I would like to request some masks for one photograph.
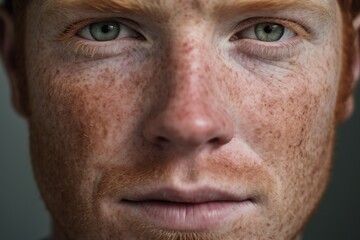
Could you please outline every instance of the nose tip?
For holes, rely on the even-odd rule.
[[[151,117],[147,122],[144,129],[144,136],[146,140],[164,149],[175,148],[190,151],[191,149],[195,149],[203,147],[216,148],[229,142],[233,136],[233,128],[227,114],[221,113],[218,111],[207,112],[203,111],[185,111],[175,114],[171,111],[164,111]]]

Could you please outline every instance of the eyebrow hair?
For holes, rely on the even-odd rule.
[[[224,12],[228,13],[237,12],[247,12],[270,11],[276,11],[292,9],[297,9],[306,10],[314,14],[318,17],[325,19],[331,17],[333,9],[331,11],[329,4],[327,4],[325,0],[315,1],[317,0],[243,0],[245,1],[237,0],[231,0],[227,1],[224,1],[217,5],[216,8],[218,12]]]
[[[168,17],[170,13],[163,10],[169,8],[167,5],[169,0],[160,1],[146,0],[49,0],[44,2],[42,9],[46,13],[62,13],[67,10],[72,9],[78,10],[81,9],[99,11],[97,12],[128,13],[135,13],[155,16],[158,18]],[[212,4],[212,11],[217,15],[221,13],[241,13],[248,12],[271,11],[278,11],[292,9],[300,9],[309,11],[319,18],[326,19],[332,16],[330,6],[326,2],[326,0],[224,0],[219,3]],[[192,0],[192,6],[196,6],[198,8],[203,8],[201,0]]]
[[[79,9],[92,10],[100,12],[110,12],[115,13],[132,12],[148,14],[160,15],[164,14],[163,11],[159,11],[164,8],[161,3],[161,1],[139,0],[49,0],[42,5],[42,11],[46,13],[61,13],[65,10],[74,9],[78,10]]]

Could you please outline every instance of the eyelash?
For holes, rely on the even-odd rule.
[[[241,29],[232,34],[229,42],[233,42],[237,47],[237,51],[244,53],[250,56],[258,56],[262,58],[276,59],[279,58],[285,58],[291,55],[300,44],[301,40],[305,40],[310,41],[312,38],[312,32],[304,26],[299,24],[292,21],[287,20],[279,18],[252,18],[240,23],[237,27],[237,29]],[[241,38],[237,38],[236,35],[238,35],[244,31],[261,23],[269,23],[278,24],[292,31],[297,35],[287,40],[281,40],[273,42],[267,42],[254,39]]]
[[[113,41],[118,41],[116,40],[106,42],[102,42],[92,41],[78,36],[78,32],[82,29],[92,24],[102,22],[111,21],[115,21],[122,25],[123,25],[131,29],[137,33],[135,38],[123,38],[122,41],[126,41],[137,40],[142,41],[146,39],[142,34],[117,19],[110,19],[92,20],[86,19],[88,20],[83,20],[70,25],[60,34],[56,38],[58,42],[66,44],[67,46],[75,52],[75,54],[82,55],[92,58],[97,57],[105,57],[110,56],[114,54],[114,52],[120,52],[125,47],[121,45],[117,45],[118,49],[114,49]],[[105,49],[101,53],[99,50],[99,48]]]
[[[312,36],[311,32],[300,24],[287,20],[279,18],[262,18],[251,18],[239,24],[236,28],[241,30],[239,30],[230,36],[229,41],[234,42],[235,46],[239,46],[238,51],[243,52],[248,55],[253,56],[259,56],[265,58],[270,58],[285,57],[291,54],[298,45],[300,39],[311,40]],[[106,21],[117,21],[121,24],[127,26],[120,21],[112,19],[103,19],[95,21],[87,19],[72,24],[65,29],[57,38],[58,41],[64,43],[70,47],[76,54],[83,55],[93,58],[97,55],[105,57],[123,49],[122,43],[116,50],[113,47],[112,41],[99,43],[99,42],[88,40],[78,36],[77,33],[82,29],[94,23]],[[240,39],[235,36],[251,27],[253,27],[261,23],[267,23],[267,22],[281,25],[294,32],[297,35],[288,40],[273,42],[264,42],[254,39],[245,39],[247,38]],[[134,30],[142,38],[122,39],[122,41],[131,40],[146,40],[141,33]],[[112,46],[111,50],[107,50],[106,46]],[[99,50],[100,47],[105,50],[101,52]]]

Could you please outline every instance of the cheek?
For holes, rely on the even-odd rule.
[[[70,222],[77,222],[80,227],[89,223],[82,224],[83,218],[79,216],[73,216],[73,212],[89,213],[96,180],[100,176],[96,166],[112,166],[119,163],[124,164],[138,158],[139,153],[133,146],[134,141],[138,144],[142,141],[138,132],[143,116],[147,111],[147,90],[146,82],[143,75],[139,75],[136,70],[126,73],[116,68],[108,68],[112,64],[106,64],[107,67],[99,67],[92,70],[72,72],[71,69],[39,69],[33,74],[39,77],[30,79],[35,82],[31,91],[31,104],[32,112],[30,123],[32,157],[35,175],[40,189],[47,205],[57,219],[66,219]],[[143,66],[142,74],[146,74],[149,66]]]
[[[276,176],[278,191],[277,201],[284,212],[299,212],[297,216],[306,218],[306,214],[312,211],[312,207],[317,203],[326,185],[331,161],[331,155],[334,133],[334,113],[336,102],[340,68],[335,66],[340,66],[339,55],[336,51],[326,48],[318,52],[326,52],[330,55],[321,54],[325,57],[320,61],[312,60],[292,62],[285,68],[274,69],[272,66],[266,70],[260,72],[252,78],[252,84],[248,84],[245,88],[237,88],[237,92],[245,96],[235,104],[239,129],[237,134],[256,152],[268,167],[272,176]],[[257,69],[267,69],[262,65],[258,65]],[[309,203],[307,208],[303,206],[304,201]]]
[[[300,67],[298,66],[288,71],[274,70],[272,69],[268,72],[278,72],[276,78],[270,79],[267,74],[259,75],[253,79],[251,84],[242,89],[238,89],[238,95],[245,96],[236,102],[237,119],[239,127],[239,137],[245,137],[247,142],[265,159],[288,159],[291,152],[303,150],[327,137],[325,133],[319,129],[329,129],[332,127],[334,107],[336,99],[336,90],[337,84],[337,71],[326,72],[324,67],[315,65],[312,69]],[[316,72],[316,74],[308,74],[311,73]]]
[[[277,89],[273,89],[258,97],[258,100],[252,101],[249,109],[258,109],[258,111],[249,111],[248,114],[250,116],[249,120],[255,124],[250,133],[251,138],[249,141],[255,146],[261,146],[259,152],[267,158],[286,159],[295,157],[288,155],[292,152],[303,150],[326,136],[322,136],[323,132],[318,131],[319,127],[329,129],[332,122],[332,112],[324,110],[333,108],[335,96],[320,95],[325,92],[322,90],[317,93],[313,92],[310,84],[305,83],[288,88]],[[298,73],[297,78],[293,78],[292,80],[306,79],[306,82],[315,80],[319,80]],[[291,81],[291,77],[286,79]]]
[[[109,148],[116,147],[120,144],[128,139],[129,135],[134,134],[135,126],[138,125],[146,108],[146,104],[139,104],[144,92],[144,83],[143,78],[134,71],[120,77],[118,71],[106,67],[102,69],[97,68],[92,71],[82,72],[75,74],[64,74],[65,70],[60,70],[63,74],[47,77],[40,82],[44,85],[38,90],[49,94],[34,93],[36,100],[32,105],[36,105],[34,116],[38,121],[43,121],[43,127],[47,128],[57,134],[54,138],[65,139],[73,139],[73,144],[87,150],[96,152],[101,155],[109,152]]]

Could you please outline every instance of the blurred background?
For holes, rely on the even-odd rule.
[[[11,107],[9,85],[0,59],[0,240],[39,240],[50,234],[49,218],[35,185],[31,169],[28,144],[28,135],[26,122],[15,114]],[[306,229],[303,240],[360,240],[360,112],[360,92],[358,90],[356,110],[351,120],[339,127],[335,152],[334,167],[330,184],[323,200],[315,215]]]
[[[39,240],[46,236],[49,232],[49,223],[47,214],[35,185],[31,170],[28,142],[28,135],[26,122],[13,111],[11,106],[9,86],[7,79],[5,76],[2,63],[0,61],[0,240]]]

